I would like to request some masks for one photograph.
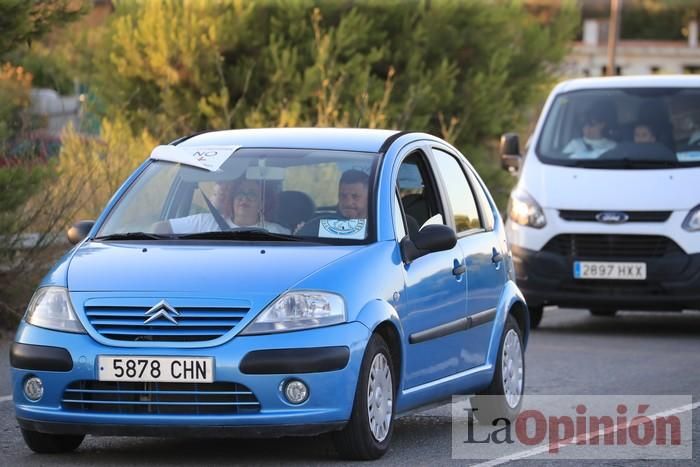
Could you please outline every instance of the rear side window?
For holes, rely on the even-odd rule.
[[[477,177],[473,171],[468,168],[468,176],[477,198],[479,204],[481,215],[485,229],[491,232],[494,228],[495,220],[491,205],[488,199],[488,197]]]
[[[474,229],[479,229],[483,227],[480,218],[476,200],[461,165],[454,156],[438,149],[434,149],[435,158],[437,165],[437,169],[445,184],[446,194],[452,208],[452,213],[457,233],[465,232]]]

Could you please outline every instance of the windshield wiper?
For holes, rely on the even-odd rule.
[[[118,233],[107,235],[95,237],[94,240],[100,241],[111,240],[166,240],[176,238],[172,235],[166,234],[160,234],[141,232],[127,232],[125,233]]]
[[[626,169],[661,168],[671,168],[680,167],[681,165],[678,161],[653,159],[645,160],[626,158],[622,158],[618,159],[581,159],[571,160],[572,165],[577,167],[598,168],[622,168]]]
[[[624,157],[626,158],[618,159],[599,160],[595,162],[603,166],[617,166],[621,165],[627,168],[646,168],[669,167],[677,167],[679,163],[676,161],[657,159],[636,159]]]
[[[308,240],[292,235],[277,233],[273,233],[263,229],[256,228],[254,229],[235,229],[223,231],[213,231],[193,233],[177,235],[177,239],[196,239],[219,240],[262,240],[285,241],[306,242]]]

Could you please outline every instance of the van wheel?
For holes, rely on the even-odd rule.
[[[595,308],[597,309],[593,309],[589,310],[591,315],[599,317],[614,317],[617,312],[617,310],[611,309]]]
[[[543,316],[543,306],[538,306],[536,307],[529,307],[530,323],[530,328],[533,329],[537,328],[539,326]]]
[[[387,451],[393,432],[393,422],[395,410],[394,401],[396,390],[396,384],[393,364],[389,350],[387,345],[381,336],[376,334],[371,337],[364,355],[361,367],[350,420],[343,430],[334,433],[334,442],[337,450],[343,458],[358,460],[370,460],[379,458]]]
[[[27,446],[33,451],[40,454],[50,454],[65,453],[73,451],[78,448],[86,435],[64,435],[43,433],[25,429],[21,429],[22,435]]]
[[[513,315],[508,315],[505,327],[501,338],[500,347],[493,379],[489,387],[484,391],[471,398],[471,404],[476,418],[483,423],[490,424],[497,418],[504,418],[512,421],[516,418],[521,409],[524,390],[525,374],[522,333]]]

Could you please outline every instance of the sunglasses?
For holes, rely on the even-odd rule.
[[[257,191],[251,190],[249,191],[241,191],[234,193],[234,198],[246,198],[249,200],[253,201],[258,199],[259,195]]]

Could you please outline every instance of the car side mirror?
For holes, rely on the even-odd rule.
[[[68,229],[67,234],[67,238],[72,244],[76,244],[85,239],[94,225],[95,221],[91,220],[84,220],[76,222],[73,226]]]
[[[522,156],[520,155],[519,144],[519,136],[515,133],[506,133],[502,135],[500,142],[500,146],[501,168],[510,172],[518,172],[522,162]]]
[[[426,225],[415,234],[413,240],[408,236],[404,237],[400,243],[403,260],[407,264],[420,257],[433,252],[449,250],[453,248],[457,242],[457,237],[453,229],[444,225],[431,224],[433,225]]]

